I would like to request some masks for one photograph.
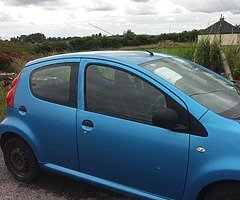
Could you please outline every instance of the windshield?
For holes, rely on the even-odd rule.
[[[172,57],[164,58],[140,64],[140,65],[156,74],[178,88],[197,101],[202,104],[206,107],[214,112],[226,117],[236,119],[240,119],[240,98],[238,89],[234,85],[229,83],[213,74],[201,68],[196,64],[177,58]]]

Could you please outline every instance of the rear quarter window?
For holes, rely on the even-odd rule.
[[[77,72],[78,72],[77,68],[78,64],[76,63],[63,63],[65,64],[51,65],[43,67],[37,69],[32,72],[30,78],[30,82],[31,90],[34,96],[40,99],[51,102],[55,103],[69,106],[76,107],[77,77]]]

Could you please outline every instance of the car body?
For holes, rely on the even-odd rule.
[[[107,51],[103,52],[90,52],[66,54],[47,57],[29,62],[13,82],[12,87],[7,97],[8,107],[6,117],[0,124],[0,138],[6,164],[10,172],[20,181],[29,182],[35,178],[39,168],[82,180],[144,199],[180,199],[187,200],[200,198],[211,199],[211,195],[223,192],[230,195],[229,188],[239,191],[240,171],[240,133],[239,116],[240,104],[238,90],[232,82],[209,70],[189,61],[172,56],[148,52],[130,51]],[[234,192],[235,198],[239,192]]]

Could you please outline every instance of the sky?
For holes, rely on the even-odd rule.
[[[42,33],[47,37],[61,37],[84,36],[101,33],[104,35],[109,35],[108,33],[100,30],[96,26],[114,34],[121,34],[130,29],[136,34],[153,34],[155,35],[163,33],[189,31],[195,29],[204,29],[219,20],[222,13],[227,21],[233,25],[240,24],[240,5],[239,0],[114,0],[31,0],[0,0],[0,39],[7,39],[22,35],[28,35],[32,33]]]

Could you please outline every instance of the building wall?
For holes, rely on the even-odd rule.
[[[240,33],[236,34],[216,34],[202,35],[198,35],[198,41],[202,40],[203,39],[209,39],[211,43],[214,41],[218,41],[218,43],[221,39],[221,44],[224,45],[240,45]]]

